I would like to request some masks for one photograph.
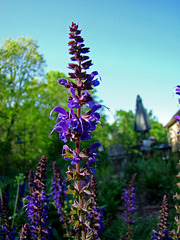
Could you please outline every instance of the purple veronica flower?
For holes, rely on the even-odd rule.
[[[85,127],[86,125],[86,129],[84,129],[84,132],[89,132],[87,131],[91,132],[95,130],[97,124],[102,122],[99,121],[101,117],[100,118],[100,114],[96,112],[96,111],[102,107],[103,106],[99,104],[95,104],[90,111],[86,113],[81,116],[80,120]]]
[[[98,216],[99,230],[99,235],[101,235],[103,233],[104,229],[104,221],[103,216],[104,218],[103,213],[104,208],[102,208],[102,210],[101,208]]]
[[[133,217],[135,210],[135,192],[134,185],[135,179],[137,174],[134,174],[129,184],[128,189],[124,189],[123,191],[123,195],[122,199],[124,200],[125,211],[124,212],[124,222],[128,224],[127,231],[126,235],[124,235],[129,237],[129,239],[130,239],[133,233],[133,228],[132,226],[136,223],[133,219]]]
[[[99,80],[101,80],[100,76],[99,76],[98,73],[99,72],[95,71],[91,73],[88,78],[83,84],[83,89],[85,89],[90,90],[94,88],[92,86],[96,87],[97,86],[101,83],[100,82]],[[93,78],[96,76],[98,75],[99,79],[97,78],[95,79]]]
[[[91,147],[87,149],[87,154],[89,157],[87,163],[88,168],[90,166],[92,162],[93,162],[97,163],[96,162],[95,156],[98,154],[94,152],[95,149],[101,146],[102,145],[98,142],[96,142],[92,144]]]
[[[62,203],[63,202],[59,200],[62,199],[64,197],[65,193],[65,187],[64,180],[62,183],[61,181],[54,178],[53,177],[52,184],[52,198],[54,202],[55,207],[56,206],[58,214],[60,215],[60,221],[63,221],[64,219],[62,208],[63,208]]]
[[[163,240],[172,240],[172,238],[170,236],[170,231],[164,230],[163,232],[164,236]]]
[[[50,118],[53,111],[54,111],[59,113],[57,119],[58,120],[60,120],[54,127],[51,133],[55,130],[59,132],[59,138],[66,143],[68,138],[76,139],[76,135],[78,134],[79,135],[80,133],[80,139],[83,140],[87,140],[91,139],[91,132],[95,130],[96,126],[100,121],[100,114],[95,112],[103,106],[99,104],[95,104],[89,112],[82,115],[78,119],[76,115],[72,109],[70,109],[69,113],[62,108],[60,107],[56,107],[51,111],[50,116]]]
[[[151,238],[154,240],[172,240],[172,239],[169,234],[170,234],[170,231],[166,231],[168,230],[164,231],[163,230],[163,235],[165,236],[160,236],[158,232],[154,230],[153,231],[154,234]]]
[[[58,120],[64,120],[68,119],[69,115],[69,113],[62,108],[63,107],[58,106],[54,107],[50,113],[50,117],[49,115],[50,119],[53,111],[56,112],[58,112],[59,113],[57,119]]]
[[[80,106],[79,101],[76,95],[75,96],[75,92],[73,88],[71,86],[70,91],[72,93],[72,97],[69,97],[68,102],[68,107],[71,108],[79,108]]]
[[[64,213],[64,201],[68,199],[66,199],[65,188],[65,181],[62,181],[61,178],[60,170],[59,169],[56,162],[54,160],[53,165],[54,178],[52,180],[52,198],[54,202],[54,204],[56,208],[59,215],[60,215],[59,219],[62,223],[63,222],[63,220],[65,225],[66,217]]]
[[[79,100],[81,105],[86,104],[86,105],[88,108],[92,108],[95,104],[95,103],[91,96],[87,90],[85,90],[83,94],[81,96]]]
[[[39,217],[37,209],[40,207],[41,209],[41,218],[42,228],[45,229],[45,226],[47,222],[48,218],[48,206],[49,202],[48,197],[49,199],[50,195],[46,195],[45,191],[43,190],[39,193],[41,194],[35,194],[35,196],[27,196],[25,199],[29,200],[25,206],[26,211],[29,222],[29,223],[34,226],[29,227],[35,231],[35,228],[38,227],[39,223]],[[40,198],[37,197],[39,196]]]
[[[153,230],[154,235],[153,235],[152,239],[157,240],[158,240],[158,235],[157,231]]]
[[[93,120],[98,123],[100,118],[100,114],[96,112],[96,111],[102,107],[102,105],[100,104],[95,104],[90,111],[86,113],[81,116],[82,118],[83,119],[88,122],[91,122],[89,121]]]
[[[58,124],[58,125],[54,127],[53,131],[55,130],[59,132],[59,139],[65,142],[67,142],[67,140],[68,136],[69,136],[71,135],[69,131],[69,129],[67,123],[68,122],[63,121],[59,123]]]
[[[61,78],[59,80],[58,78],[58,83],[64,86],[66,86],[67,85],[69,81],[65,79]]]
[[[126,189],[122,190],[124,191],[123,195],[124,205],[126,210],[124,211],[125,217],[124,219],[126,223],[133,223],[134,225],[135,221],[131,221],[133,220],[131,218],[135,211],[135,190],[133,186],[131,189]]]
[[[70,160],[72,165],[80,162],[80,157],[78,157],[75,150],[72,150],[66,145],[63,146],[63,151],[66,150],[64,151],[66,152],[61,155],[63,156],[65,160]]]

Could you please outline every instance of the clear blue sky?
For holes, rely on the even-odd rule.
[[[166,124],[179,108],[177,97],[174,93],[175,86],[180,83],[180,0],[174,0],[82,0],[78,1],[46,0],[0,0],[0,45],[8,37],[15,39],[21,36],[29,36],[35,39],[40,47],[39,50],[44,56],[47,62],[46,73],[50,70],[57,70],[66,74],[68,73],[67,65],[69,61],[68,46],[67,47],[69,27],[72,21],[77,22],[82,30],[82,35],[85,39],[85,44],[91,49],[90,56],[94,64],[90,71],[97,70],[102,78],[102,82],[98,88],[98,95],[110,109],[108,113],[112,122],[115,111],[122,109],[126,111],[131,110],[135,113],[135,106],[136,96],[139,94],[143,100],[143,104],[148,110],[152,109],[159,122]]]

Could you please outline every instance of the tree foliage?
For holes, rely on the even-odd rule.
[[[27,37],[27,38],[22,37],[15,40],[8,38],[0,48],[0,98],[1,102],[0,109],[0,121],[1,127],[0,134],[0,138],[1,166],[3,173],[8,169],[8,165],[21,169],[28,165],[32,165],[35,160],[40,156],[47,153],[51,145],[51,154],[52,152],[53,146],[52,142],[55,141],[49,135],[52,125],[50,119],[48,118],[50,111],[54,105],[64,105],[65,97],[63,89],[60,85],[59,92],[54,91],[58,78],[65,77],[65,75],[56,71],[51,71],[45,76],[44,72],[45,62],[43,55],[38,52],[38,44],[31,38]]]
[[[52,127],[52,122],[48,117],[50,112],[54,106],[60,106],[67,110],[67,93],[61,84],[57,87],[59,77],[68,79],[65,74],[57,71],[50,71],[45,76],[44,72],[45,66],[45,61],[42,54],[39,53],[37,43],[31,38],[26,38],[22,37],[15,40],[8,38],[0,47],[0,122],[1,126],[0,133],[0,168],[3,174],[10,168],[24,169],[30,165],[32,166],[43,153],[47,156],[49,160],[61,159],[62,143],[58,140],[58,133],[51,137],[50,134]],[[123,110],[116,111],[116,121],[111,125],[107,122],[105,113],[101,112],[103,129],[101,125],[97,126],[96,135],[92,134],[92,138],[88,143],[84,142],[81,147],[88,147],[94,142],[101,142],[106,152],[101,153],[103,159],[107,159],[108,147],[114,144],[122,144],[127,151],[130,147],[137,144],[142,137],[141,134],[133,131],[135,115],[131,110],[127,112]],[[167,140],[167,134],[161,123],[159,123],[150,110],[149,117],[152,128],[145,137],[154,136],[159,143]],[[93,94],[97,103],[102,102],[97,98],[95,90]],[[51,117],[56,120],[56,113]]]
[[[1,118],[5,120],[6,124],[4,127],[3,132],[5,131],[4,140],[11,142],[13,135],[13,127],[18,118],[19,111],[24,102],[31,100],[31,96],[27,92],[38,82],[33,79],[42,76],[45,62],[42,55],[38,53],[37,45],[32,38],[27,37],[27,38],[21,37],[14,41],[10,38],[6,39],[0,49],[0,65],[1,87],[0,93],[1,99]]]
[[[13,152],[17,152],[17,148],[14,144],[15,140],[19,133],[23,131],[25,136],[25,128],[27,128],[27,121],[29,110],[28,106],[36,107],[36,103],[38,100],[38,91],[39,85],[44,81],[41,81],[42,76],[44,71],[45,61],[42,55],[38,51],[38,46],[35,41],[31,38],[20,37],[16,41],[10,38],[6,39],[0,48],[0,93],[1,106],[0,104],[0,119],[1,129],[0,136],[1,146],[5,146],[7,154],[3,156],[3,163],[9,163],[10,153],[11,148]],[[25,149],[23,153],[25,156]],[[23,141],[25,142],[25,138]]]
[[[118,110],[120,111],[117,111],[115,116],[116,120],[112,125],[111,128],[111,132],[112,138],[111,143],[114,144],[122,144],[126,150],[129,150],[129,148],[138,144],[140,140],[147,139],[151,136],[155,137],[157,142],[160,143],[167,142],[167,129],[164,128],[162,124],[158,122],[156,118],[150,110],[148,113],[148,115],[150,122],[152,128],[150,130],[147,134],[143,135],[140,133],[134,131],[134,127],[135,115],[132,110],[126,111],[122,110]]]

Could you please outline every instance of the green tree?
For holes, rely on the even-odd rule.
[[[45,60],[42,55],[38,53],[38,47],[35,41],[31,38],[27,37],[27,38],[22,37],[15,40],[9,39],[5,40],[3,44],[0,48],[0,73],[2,81],[1,82],[2,87],[0,97],[1,95],[1,117],[6,119],[6,124],[4,127],[6,130],[6,135],[3,140],[11,142],[13,137],[12,130],[13,132],[13,127],[17,118],[20,106],[22,105],[24,101],[31,97],[27,94],[27,88],[33,85],[33,80],[36,76],[36,78],[41,77],[43,73]]]
[[[0,48],[0,98],[1,102],[0,109],[0,120],[1,128],[0,133],[1,151],[4,153],[2,157],[3,161],[0,162],[4,165],[8,166],[9,160],[10,149],[12,149],[16,137],[20,128],[24,128],[27,113],[27,109],[25,110],[23,106],[26,102],[26,105],[32,101],[37,101],[28,93],[35,90],[41,82],[42,77],[44,72],[45,61],[42,55],[38,51],[38,46],[36,42],[31,38],[27,37],[27,38],[21,37],[14,41],[10,38],[6,39]],[[35,97],[38,99],[38,96]]]
[[[166,144],[168,141],[168,136],[167,129],[163,127],[163,124],[159,122],[158,121],[156,117],[155,115],[154,117],[152,110],[150,110],[148,114],[150,122],[152,128],[150,130],[148,134],[148,138],[149,136],[153,136],[155,137],[157,142],[161,143],[165,142]]]
[[[139,133],[134,131],[134,126],[135,116],[131,109],[127,112],[123,110],[118,110],[120,111],[117,111],[115,116],[116,120],[112,125],[111,128],[111,135],[112,137],[111,144],[122,144],[126,150],[130,150],[128,148],[138,144],[139,141],[143,139],[147,139],[151,136],[154,136],[156,139],[156,141],[161,143],[163,142],[167,142],[167,131],[163,126],[162,124],[158,122],[156,117],[153,115],[152,111],[148,111],[148,116],[152,127],[148,133],[144,135],[142,135]]]
[[[130,146],[136,145],[140,137],[140,134],[134,131],[134,121],[135,117],[133,112],[130,110],[127,112],[123,110],[119,110],[118,112],[117,110],[115,117],[116,121],[113,123],[112,128],[112,144],[122,144],[126,150],[128,150]]]

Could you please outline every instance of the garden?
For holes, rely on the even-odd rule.
[[[68,78],[63,72],[51,71],[44,75],[45,59],[39,52],[37,43],[33,39],[22,37],[16,40],[9,38],[1,45],[0,90],[0,121],[1,125],[0,138],[0,239],[5,240],[23,239],[54,240],[68,239],[99,240],[112,240],[180,239],[179,204],[179,156],[171,151],[166,161],[162,159],[162,152],[154,148],[163,143],[168,143],[168,136],[167,131],[150,110],[148,116],[152,128],[144,135],[133,130],[135,115],[131,110],[127,112],[121,109],[116,112],[115,122],[110,125],[105,110],[109,107],[103,105],[103,99],[98,98],[96,88],[104,83],[97,71],[89,72],[92,63],[88,55],[90,49],[85,46],[78,24],[72,23],[69,29],[69,51],[71,63],[67,66],[70,70]],[[152,136],[157,140],[148,155],[134,148],[143,139],[148,139]],[[109,148],[120,144],[126,153],[122,161],[114,161],[109,156]],[[180,94],[180,89],[177,85],[176,93]],[[180,117],[176,116],[178,122]]]

